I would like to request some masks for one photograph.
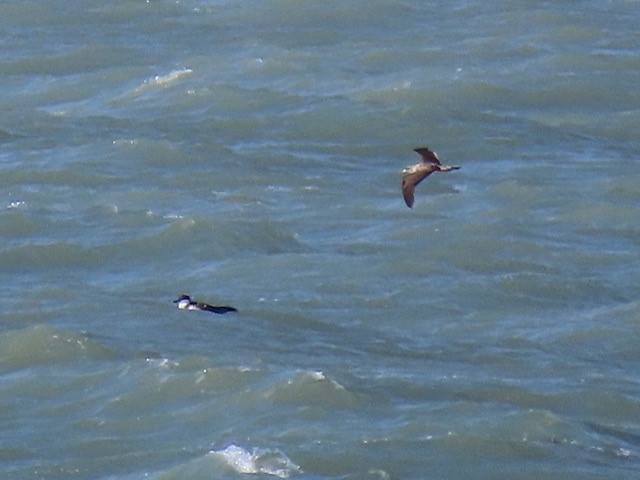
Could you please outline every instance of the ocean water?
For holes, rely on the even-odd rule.
[[[136,480],[278,478],[323,479],[640,479],[640,2],[632,0],[433,2],[417,0],[129,0],[97,1],[7,0],[0,3],[0,463],[0,478]],[[401,169],[419,159],[413,148],[433,147],[445,164],[462,166],[459,171],[431,176],[417,188],[414,208],[408,210],[400,193]],[[179,312],[172,301],[184,292],[201,301],[236,306],[238,313]]]

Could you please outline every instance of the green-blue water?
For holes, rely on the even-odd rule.
[[[638,1],[504,2],[221,0],[69,2],[6,0],[0,6],[0,477],[15,479],[184,479],[258,478],[345,479],[636,479],[640,473],[640,139],[640,35]],[[427,145],[460,171],[432,175],[417,187],[414,208],[406,208],[400,190],[401,170],[419,159],[412,149]],[[223,316],[177,310],[172,302],[180,293],[240,310]]]

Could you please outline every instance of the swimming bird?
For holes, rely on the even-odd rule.
[[[219,314],[223,314],[228,312],[232,312],[238,311],[234,308],[229,306],[216,306],[210,305],[206,303],[197,302],[192,300],[189,295],[182,294],[175,300],[172,302],[177,304],[177,308],[183,310],[198,310],[207,311]]]
[[[414,202],[414,195],[415,187],[433,172],[438,171],[446,172],[459,169],[459,166],[442,166],[436,153],[424,147],[413,150],[422,156],[421,162],[407,167],[402,172],[403,176],[402,181],[402,191],[404,199],[408,207],[411,208]]]

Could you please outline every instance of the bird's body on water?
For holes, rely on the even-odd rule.
[[[201,302],[193,301],[189,295],[182,294],[175,300],[172,302],[177,304],[177,308],[181,310],[196,310],[207,311],[219,314],[223,314],[229,312],[233,312],[237,311],[234,307],[226,306],[216,306]]]

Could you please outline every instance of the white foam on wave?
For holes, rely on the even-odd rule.
[[[148,83],[159,85],[163,85],[177,80],[181,77],[189,74],[193,72],[193,70],[189,68],[182,68],[184,69],[172,70],[169,74],[160,76],[156,75],[153,79],[148,81]]]
[[[194,72],[189,68],[183,68],[181,69],[171,70],[168,74],[162,75],[157,75],[144,81],[141,85],[134,89],[132,93],[133,95],[138,95],[150,89],[158,87],[164,87],[177,81],[183,77]],[[127,97],[132,94],[128,93],[118,98]]]
[[[163,357],[158,358],[146,357],[145,361],[150,364],[162,368],[176,368],[180,366],[180,363]]]
[[[327,378],[322,371],[305,371],[300,374],[300,380],[304,381],[309,380],[313,382],[317,382],[328,381],[331,386],[337,390],[345,390],[345,387],[336,381],[331,379]],[[295,383],[294,379],[287,381],[290,385]]]
[[[244,474],[266,474],[276,476],[280,478],[288,478],[290,475],[302,472],[301,468],[292,462],[288,457],[278,450],[262,449],[255,448],[250,452],[234,444],[233,443],[221,450],[212,450],[208,454],[221,459],[226,464],[237,472]]]

